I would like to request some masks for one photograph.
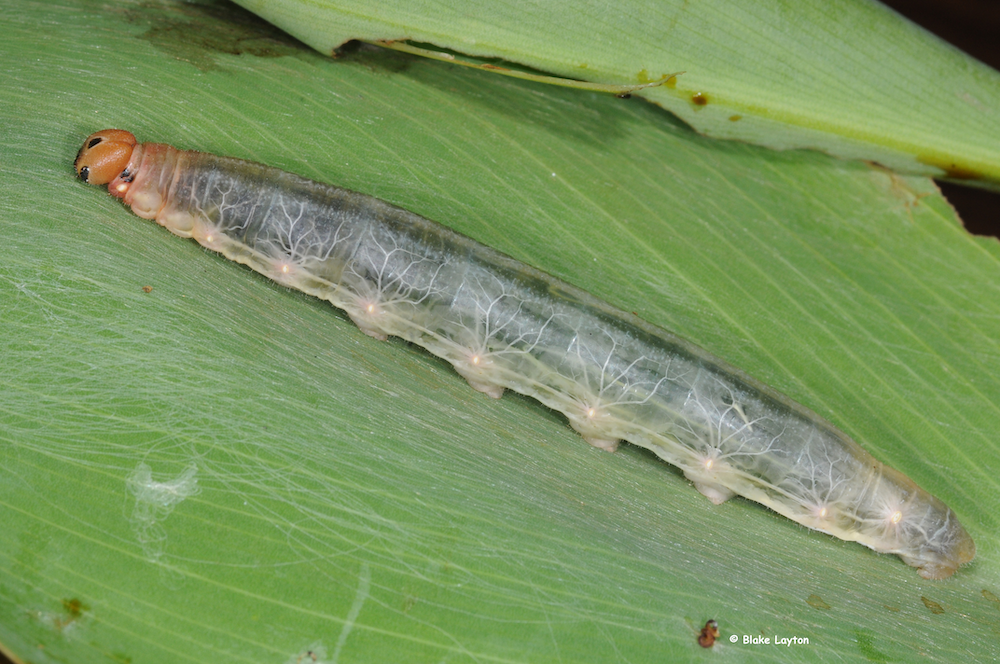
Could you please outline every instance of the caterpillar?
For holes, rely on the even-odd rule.
[[[75,171],[85,183],[103,185],[138,214],[287,286],[329,301],[346,312],[363,332],[378,339],[399,336],[448,361],[473,389],[498,399],[508,388],[560,411],[589,444],[613,452],[621,439],[648,449],[680,469],[701,493],[718,505],[737,493],[805,526],[897,556],[927,579],[944,579],[975,557],[975,544],[950,508],[898,471],[885,466],[827,421],[693,344],[613,307],[585,292],[432,221],[373,197],[314,181],[261,164],[137,140],[129,131],[110,129],[89,135],[75,159]]]

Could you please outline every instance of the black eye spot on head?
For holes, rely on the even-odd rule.
[[[78,177],[85,182],[88,182],[89,176],[89,167],[85,166],[79,170]]]
[[[88,149],[92,148],[102,142],[103,139],[101,137],[97,137],[88,142],[87,147]]]

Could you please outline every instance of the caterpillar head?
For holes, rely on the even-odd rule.
[[[137,143],[135,136],[128,131],[116,129],[106,129],[90,135],[85,141],[76,158],[74,165],[78,177],[85,182],[96,185],[107,184],[123,173],[127,166],[133,150]]]

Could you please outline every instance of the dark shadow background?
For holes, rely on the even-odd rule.
[[[996,69],[1000,69],[1000,0],[881,0],[885,4],[976,58]],[[958,212],[966,227],[971,233],[1000,237],[1000,194],[953,184],[939,182],[942,191]],[[12,663],[0,653],[0,664]],[[233,11],[243,11],[237,7]]]

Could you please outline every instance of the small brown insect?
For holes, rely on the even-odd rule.
[[[705,648],[709,648],[713,646],[720,633],[719,633],[717,621],[713,620],[707,620],[698,637],[698,642],[701,647]]]
[[[149,285],[146,285],[142,287],[143,292],[148,293],[152,292],[153,288],[153,287]]]

